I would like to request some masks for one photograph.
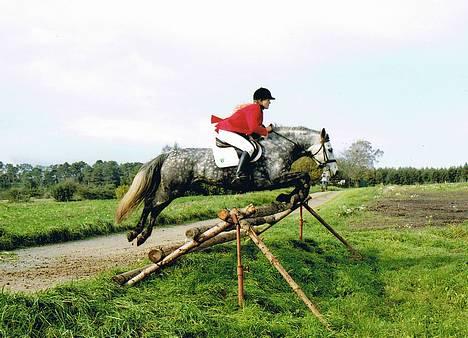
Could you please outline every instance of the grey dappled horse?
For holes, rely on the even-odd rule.
[[[175,150],[160,155],[143,166],[135,177],[128,191],[121,201],[116,212],[116,220],[118,224],[133,211],[143,201],[144,205],[142,214],[136,228],[128,233],[127,237],[130,242],[137,237],[137,245],[142,244],[150,236],[158,215],[175,199],[184,195],[184,193],[202,182],[208,185],[219,186],[234,190],[240,189],[230,185],[236,171],[236,167],[224,168],[218,168],[215,164],[212,149],[208,148],[188,148]],[[301,157],[306,156],[313,158],[322,168],[328,169],[333,176],[337,172],[337,167],[328,135],[323,128],[320,132],[303,127],[278,127],[265,139],[260,141],[264,151],[262,157],[256,162],[249,165],[251,180],[243,191],[266,190],[294,186],[295,188],[290,194],[281,196],[278,200],[289,201],[290,197],[299,193],[302,199],[308,194],[310,177],[307,173],[289,173],[292,163]],[[150,220],[145,229],[146,221],[150,214]]]

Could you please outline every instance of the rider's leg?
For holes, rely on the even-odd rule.
[[[244,150],[239,159],[239,162],[235,177],[232,181],[232,183],[235,183],[245,181],[247,178],[247,174],[245,173],[245,169],[247,165],[250,160],[250,156],[248,152]]]
[[[234,184],[240,183],[246,179],[247,177],[245,170],[250,160],[250,158],[254,151],[254,147],[250,142],[240,135],[236,133],[222,130],[219,130],[217,137],[221,140],[228,143],[237,148],[242,150],[243,152],[240,157],[238,166],[235,177],[232,182]]]

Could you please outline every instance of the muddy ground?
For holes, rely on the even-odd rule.
[[[143,266],[149,251],[155,246],[184,241],[185,237],[185,231],[189,228],[206,224],[216,224],[220,220],[209,220],[200,222],[154,229],[151,237],[140,248],[127,242],[125,233],[98,237],[91,239],[17,250],[11,252],[0,254],[0,286],[6,290],[31,292],[48,288],[63,282],[75,280],[93,276],[99,273],[117,267],[123,267],[140,262]],[[333,198],[339,192],[312,193],[312,200],[309,201],[309,205],[314,208]]]
[[[397,193],[392,197],[386,196],[386,198],[376,201],[368,207],[368,210],[374,211],[382,216],[378,221],[367,224],[368,226],[385,227],[410,228],[428,226],[443,226],[451,224],[458,224],[468,220],[468,191],[448,191],[446,192],[424,192],[401,194]]]

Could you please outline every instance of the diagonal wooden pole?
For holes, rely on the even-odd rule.
[[[316,307],[305,294],[297,283],[293,279],[283,267],[279,262],[276,257],[272,254],[262,240],[258,236],[252,228],[251,226],[245,223],[246,224],[242,224],[243,228],[247,231],[247,233],[252,240],[259,248],[266,257],[270,262],[279,272],[291,287],[293,290],[306,305],[309,309],[327,329],[331,331],[331,329],[329,325]]]
[[[306,203],[303,203],[304,208],[312,214],[318,221],[346,246],[348,250],[352,253],[354,257],[358,259],[362,259],[362,255],[349,244],[343,237],[330,226],[327,222]]]

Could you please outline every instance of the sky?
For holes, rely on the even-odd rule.
[[[0,161],[6,163],[44,165],[81,161],[92,164],[97,160],[125,162],[145,162],[157,156],[165,145],[177,143],[183,147],[210,147],[213,139],[213,128],[210,124],[211,114],[227,118],[238,104],[250,102],[257,87],[268,87],[276,99],[264,114],[264,122],[290,126],[304,126],[314,129],[326,128],[338,155],[358,139],[366,140],[385,153],[377,165],[381,167],[445,167],[463,165],[468,159],[468,2],[464,0],[320,1],[176,1],[40,1],[0,0]]]

